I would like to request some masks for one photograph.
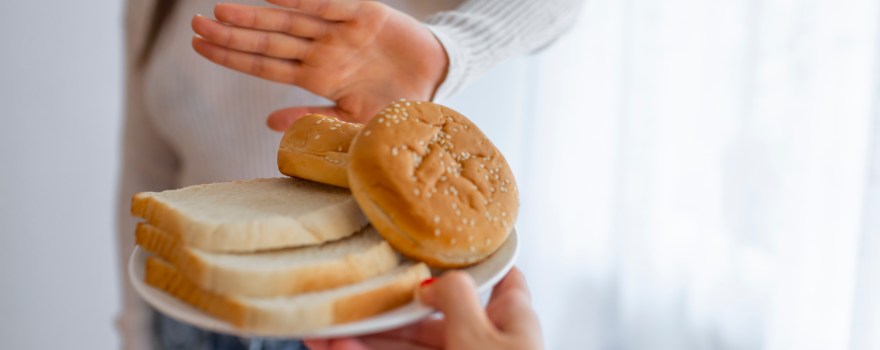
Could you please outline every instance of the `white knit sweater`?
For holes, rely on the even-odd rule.
[[[218,66],[198,56],[189,46],[192,35],[189,22],[194,14],[211,14],[215,0],[182,0],[169,18],[146,67],[139,71],[134,63],[143,44],[154,3],[150,0],[129,0],[126,7],[126,108],[118,212],[118,247],[120,263],[124,265],[133,247],[134,220],[129,216],[128,203],[135,192],[163,190],[195,184],[249,178],[279,176],[276,165],[276,152],[281,135],[266,128],[265,119],[271,111],[290,106],[330,104],[329,102],[297,87],[265,81]],[[506,58],[532,51],[548,44],[562,33],[572,22],[580,0],[390,0],[385,3],[424,21],[444,46],[449,56],[450,65],[447,77],[437,93],[436,99],[448,97],[485,71]],[[126,348],[140,349],[148,345],[150,313],[128,284],[125,267],[122,271],[123,308],[117,323]],[[241,3],[264,5],[261,0],[237,0]]]

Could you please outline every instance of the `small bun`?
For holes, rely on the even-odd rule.
[[[435,267],[448,268],[467,266],[483,260],[497,250],[507,238],[514,225],[518,212],[518,193],[514,177],[504,157],[483,133],[469,120],[454,110],[432,103],[401,100],[390,105],[372,119],[353,140],[350,154],[349,181],[354,197],[374,226],[387,241],[402,254]]]
[[[349,187],[347,176],[348,156],[349,147],[354,136],[362,129],[362,125],[341,121],[332,117],[316,114],[309,114],[299,119],[292,124],[285,133],[280,143],[278,154],[278,163],[279,171],[283,174],[341,187]]]

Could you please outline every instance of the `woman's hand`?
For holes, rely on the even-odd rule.
[[[523,274],[514,267],[494,289],[489,303],[485,310],[481,306],[472,278],[466,273],[458,271],[448,272],[432,283],[422,286],[417,293],[422,303],[439,309],[445,315],[444,319],[430,319],[414,325],[383,333],[357,338],[306,340],[306,345],[313,350],[388,350],[411,349],[506,350],[533,350],[542,348],[540,324],[531,306],[530,296]]]
[[[268,123],[272,129],[282,131],[301,115],[312,112],[334,115],[350,121],[365,122],[391,101],[399,99],[430,100],[445,76],[448,62],[444,48],[428,29],[414,18],[380,3],[369,1],[321,0],[266,0],[283,8],[257,7],[233,4],[219,4],[214,8],[217,21],[196,15],[192,20],[192,28],[199,36],[194,37],[192,45],[199,54],[218,64],[268,80],[296,85],[335,102],[336,106],[318,107],[298,107],[279,110],[270,115]]]

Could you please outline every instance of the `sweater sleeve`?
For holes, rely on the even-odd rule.
[[[137,67],[137,61],[144,35],[144,27],[151,14],[154,1],[130,0],[126,2],[125,25],[125,77],[124,126],[122,138],[121,167],[118,185],[116,210],[117,235],[116,239],[120,278],[121,309],[116,319],[116,323],[123,349],[153,349],[152,312],[131,287],[127,271],[128,258],[134,247],[134,229],[136,221],[130,214],[129,210],[131,198],[136,192],[162,190],[174,187],[178,171],[176,156],[171,146],[161,137],[148,116],[148,109],[143,99],[142,75]]]
[[[426,20],[426,24],[445,48],[449,61],[447,76],[436,92],[434,100],[443,100],[503,60],[537,50],[550,44],[570,27],[577,17],[582,0],[466,0],[456,9],[435,14]]]

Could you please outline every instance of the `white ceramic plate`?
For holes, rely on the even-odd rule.
[[[306,333],[277,333],[253,331],[240,329],[207,314],[144,282],[144,264],[150,253],[136,246],[131,255],[128,268],[130,280],[138,294],[151,305],[162,313],[179,321],[191,324],[202,329],[244,337],[303,338],[321,338],[355,336],[380,332],[404,326],[429,316],[435,311],[414,301],[409,304],[391,311],[361,321],[333,326]],[[474,278],[480,295],[487,295],[491,290],[512,267],[519,250],[516,230],[514,229],[505,243],[491,256],[483,262],[465,269]],[[443,271],[434,271],[435,276]]]

